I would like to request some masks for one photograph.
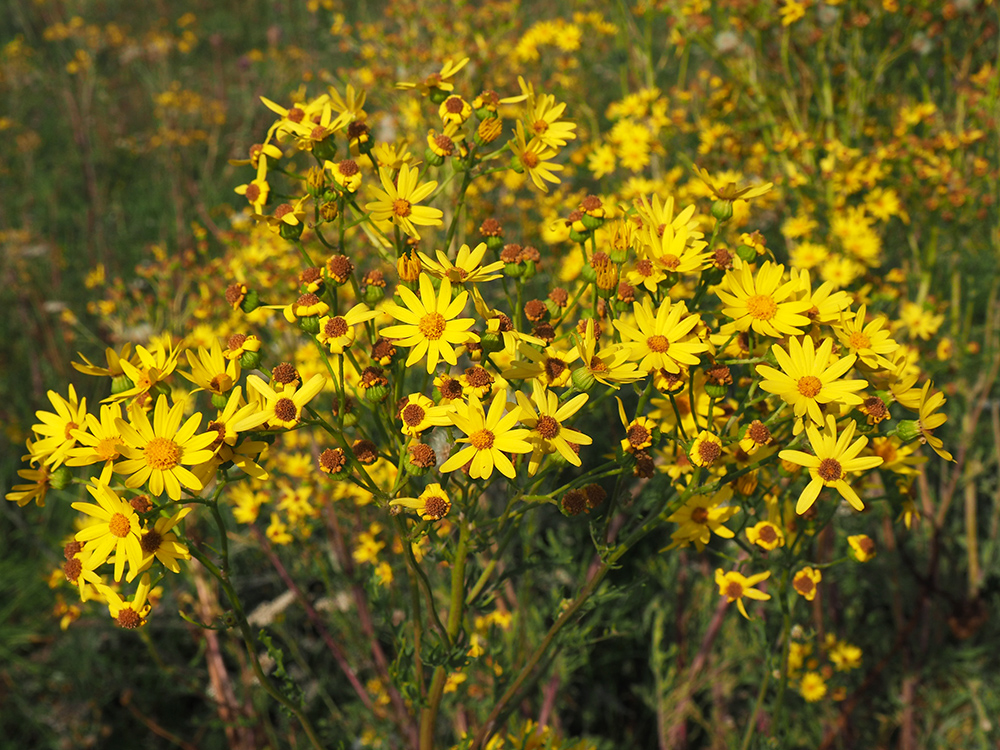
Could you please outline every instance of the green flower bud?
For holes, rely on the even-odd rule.
[[[733,206],[731,201],[723,200],[716,200],[711,207],[711,213],[714,218],[721,222],[725,222],[731,219],[733,215]]]
[[[311,315],[311,316],[298,317],[298,325],[301,330],[308,334],[315,335],[319,333],[319,316]]]
[[[425,159],[427,163],[433,166],[441,166],[444,162],[444,157],[428,147],[425,151]]]
[[[223,410],[227,404],[228,400],[228,394],[212,394],[211,399],[212,404],[216,409]]]
[[[261,359],[261,355],[259,351],[244,351],[240,356],[239,360],[241,367],[246,370],[253,370],[259,367]]]
[[[133,382],[127,375],[122,374],[114,377],[112,380],[112,384],[111,391],[113,395],[123,392],[135,386]]]
[[[240,304],[240,309],[245,313],[250,313],[257,309],[260,305],[260,301],[259,294],[254,290],[249,290]]]
[[[919,422],[915,420],[901,420],[897,425],[896,434],[904,443],[908,443],[922,436],[921,433]]]
[[[366,285],[362,292],[362,298],[365,303],[371,306],[375,306],[379,302],[385,297],[384,287],[373,284]]]
[[[753,262],[757,257],[757,252],[755,248],[741,244],[736,251],[737,255],[745,262]]]
[[[279,235],[284,239],[290,241],[297,241],[302,235],[304,229],[304,225],[301,221],[293,225],[282,222],[279,228]]]
[[[571,378],[574,385],[579,391],[587,392],[591,390],[597,382],[594,376],[587,367],[580,367],[572,371]]]
[[[337,153],[337,147],[334,135],[331,135],[313,144],[312,152],[321,162],[324,160],[334,160]]]
[[[73,475],[69,467],[62,465],[51,473],[49,478],[49,482],[52,488],[58,490],[66,489],[72,482]]]

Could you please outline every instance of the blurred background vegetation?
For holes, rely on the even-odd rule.
[[[997,8],[991,1],[802,3],[807,18],[787,21],[799,3],[658,1],[633,3],[431,2],[361,3],[179,0],[149,4],[110,0],[11,0],[0,12],[0,422],[0,487],[13,486],[35,410],[47,407],[45,391],[73,381],[88,399],[104,396],[69,366],[79,352],[98,360],[105,346],[168,329],[185,336],[184,294],[207,282],[197,272],[233,246],[232,220],[244,203],[232,190],[247,177],[228,160],[243,158],[272,120],[258,96],[290,102],[293,92],[352,82],[404,122],[408,112],[391,91],[395,80],[417,80],[445,59],[470,56],[475,84],[511,87],[518,72],[570,104],[566,114],[580,123],[580,149],[569,166],[577,188],[629,194],[693,161],[714,169],[747,169],[779,184],[785,199],[762,218],[769,246],[782,258],[794,250],[788,219],[832,215],[847,177],[824,160],[856,165],[876,153],[883,170],[874,182],[891,188],[905,215],[882,229],[883,264],[871,276],[904,270],[904,294],[925,317],[944,316],[939,330],[911,342],[927,355],[925,368],[950,395],[947,445],[960,461],[953,467],[931,462],[919,475],[913,500],[925,517],[910,534],[882,518],[878,558],[836,588],[824,604],[827,623],[863,648],[863,676],[838,702],[800,705],[801,747],[997,747],[1000,742],[1000,627],[998,623],[1000,412],[997,390],[998,127]],[[222,652],[239,669],[239,650],[176,618],[157,618],[154,635],[119,631],[91,614],[59,629],[74,594],[50,585],[70,523],[54,499],[44,509],[1,506],[0,544],[0,748],[235,747],[206,664]],[[538,686],[568,736],[589,736],[599,747],[723,747],[741,731],[726,706],[752,706],[759,677],[763,631],[720,613],[707,559],[694,555],[659,556],[653,543],[616,574],[646,591],[607,601],[557,656],[549,683]],[[619,118],[607,106],[655,85],[670,99],[672,127],[655,130],[640,169],[617,165],[606,175],[592,165]],[[251,605],[271,601],[285,590],[269,565],[249,554],[239,558]],[[282,640],[300,675],[319,668],[310,641]],[[546,529],[548,555],[587,541],[585,530]],[[305,617],[290,610],[275,632],[299,633]],[[610,33],[579,15],[602,11]],[[292,559],[292,572],[307,578],[312,568]],[[864,516],[857,529],[871,534],[876,521]],[[258,714],[266,728],[272,718],[262,700]],[[821,219],[817,234],[842,232]]]

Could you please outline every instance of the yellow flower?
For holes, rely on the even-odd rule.
[[[846,481],[848,472],[869,470],[883,464],[883,458],[876,456],[857,457],[868,443],[868,438],[863,436],[849,446],[857,425],[853,420],[849,422],[838,438],[835,420],[831,414],[826,416],[826,428],[821,432],[813,424],[805,428],[815,455],[796,450],[783,450],[778,454],[781,459],[807,468],[812,478],[801,493],[796,505],[796,513],[803,514],[813,505],[824,486],[834,488],[858,511],[864,510],[864,505],[856,493]]]
[[[921,442],[928,444],[941,457],[949,461],[954,461],[952,454],[943,448],[943,441],[933,435],[933,430],[941,426],[947,419],[946,415],[933,413],[947,401],[940,391],[931,394],[930,390],[934,385],[928,380],[921,391],[918,408],[919,418],[917,423]]]
[[[736,571],[725,572],[719,567],[715,573],[715,582],[719,587],[719,594],[726,597],[729,603],[736,601],[741,614],[746,618],[750,619],[747,613],[743,599],[747,598],[762,601],[770,600],[771,596],[754,588],[759,583],[770,577],[770,571],[746,577]]]
[[[451,294],[451,282],[446,278],[442,279],[440,289],[436,294],[429,276],[422,273],[419,278],[420,298],[405,286],[397,287],[405,308],[391,301],[385,304],[385,310],[401,323],[380,330],[381,335],[390,339],[397,339],[396,344],[411,349],[406,362],[407,368],[427,356],[427,373],[433,373],[439,358],[451,365],[457,364],[457,356],[453,346],[479,340],[478,335],[467,331],[475,321],[471,318],[459,318],[468,300],[468,292],[462,291],[452,301]]]
[[[402,424],[401,431],[404,435],[413,436],[418,436],[424,431],[434,426],[450,425],[447,407],[437,406],[427,397],[421,394],[409,394],[399,410],[399,418]]]
[[[450,95],[440,104],[439,111],[439,115],[446,126],[461,126],[472,114],[472,106],[460,96],[456,95]]]
[[[75,430],[75,436],[80,446],[72,449],[68,452],[66,462],[67,466],[84,466],[103,462],[107,468],[122,455],[123,440],[115,420],[122,418],[120,404],[101,404],[99,419],[90,414],[85,415],[85,424],[80,426],[87,428]],[[102,474],[102,481],[108,482],[111,478]]]
[[[524,429],[512,429],[520,417],[520,406],[505,414],[506,398],[501,392],[494,396],[488,412],[484,411],[483,405],[476,396],[470,396],[468,407],[461,406],[450,415],[452,422],[468,437],[460,438],[457,442],[470,444],[449,457],[440,468],[441,473],[451,472],[470,462],[469,476],[474,479],[489,479],[495,468],[508,478],[514,478],[516,474],[513,464],[504,453],[527,453],[532,451],[532,445],[524,440],[530,432]]]
[[[841,403],[848,405],[860,405],[864,399],[856,393],[869,385],[865,380],[839,380],[857,361],[853,353],[830,364],[833,342],[832,338],[825,338],[817,351],[811,336],[804,336],[801,340],[790,337],[787,352],[778,344],[772,345],[772,351],[782,371],[762,364],[756,366],[757,373],[766,378],[760,384],[761,390],[778,395],[793,407],[795,416],[801,418],[807,414],[814,423],[822,425],[824,420],[820,404]]]
[[[728,539],[734,537],[734,532],[723,525],[740,511],[740,507],[728,504],[733,494],[732,487],[727,485],[712,495],[701,495],[692,497],[679,509],[669,516],[667,520],[680,526],[671,535],[672,543],[668,549],[683,546],[694,543],[699,552],[703,550],[710,540],[713,533],[720,537]]]
[[[393,182],[392,171],[384,167],[379,167],[379,175],[383,190],[374,189],[377,200],[367,203],[365,207],[371,214],[372,219],[378,222],[389,221],[403,229],[407,234],[416,239],[421,238],[415,226],[441,226],[443,212],[435,208],[415,205],[429,196],[437,186],[437,181],[430,181],[418,186],[419,169],[403,164],[399,170],[397,182]]]
[[[34,500],[39,507],[44,507],[46,495],[51,486],[51,469],[45,465],[37,469],[21,469],[16,472],[21,479],[29,480],[29,484],[19,484],[11,486],[11,491],[5,494],[5,500],[18,503],[19,507],[23,507]],[[24,461],[30,458],[32,443],[29,439],[28,444],[29,454],[23,457]]]
[[[543,192],[548,192],[548,188],[545,183],[549,182],[557,184],[562,181],[553,172],[564,170],[563,166],[550,161],[558,152],[553,148],[544,145],[540,140],[533,138],[530,142],[526,142],[522,123],[518,120],[515,131],[515,138],[511,145],[511,150],[518,164],[525,170],[535,186]]]
[[[722,283],[716,292],[723,304],[723,314],[732,319],[737,330],[744,331],[751,329],[761,334],[778,338],[790,335],[801,335],[803,327],[810,325],[810,320],[803,314],[812,306],[808,301],[791,299],[799,285],[794,279],[782,284],[784,266],[765,261],[754,276],[748,263],[744,264],[737,270],[728,271]]]
[[[210,350],[200,346],[196,357],[189,349],[185,354],[192,370],[190,374],[183,372],[179,373],[185,378],[198,386],[193,392],[204,390],[214,395],[223,395],[229,392],[240,378],[241,368],[237,359],[226,360],[219,342],[216,338],[212,343]]]
[[[710,190],[717,199],[731,202],[737,200],[747,201],[765,194],[770,191],[773,186],[770,182],[756,186],[751,185],[738,187],[736,183],[731,181],[725,182],[715,180],[707,170],[695,166],[694,170],[697,175]]]
[[[817,585],[822,579],[822,572],[807,565],[799,571],[794,575],[792,583],[793,589],[801,596],[808,601],[814,601],[817,590]]]
[[[875,557],[877,553],[876,547],[874,541],[868,536],[863,533],[858,535],[851,535],[847,538],[851,551],[852,556],[859,562],[863,563],[869,561]]]
[[[616,396],[619,409],[619,415],[627,436],[620,443],[622,450],[629,453],[634,453],[652,446],[656,424],[652,419],[642,416],[631,421],[627,418],[622,401]]]
[[[396,88],[403,89],[420,88],[422,95],[427,96],[436,90],[446,92],[452,91],[454,87],[451,80],[470,60],[466,57],[454,62],[450,59],[446,60],[440,71],[430,74],[421,83],[396,82]]]
[[[866,366],[872,369],[892,369],[893,365],[884,355],[891,355],[899,349],[899,344],[889,337],[889,331],[882,329],[888,321],[882,316],[865,325],[866,305],[861,305],[855,317],[843,316],[839,328],[835,329],[842,344]]]
[[[643,379],[646,374],[638,370],[636,365],[629,361],[631,348],[621,345],[615,345],[598,351],[595,330],[595,321],[588,318],[583,339],[575,346],[575,351],[583,362],[583,366],[574,370],[572,375],[574,384],[587,391],[596,381],[618,390],[620,383],[631,383]]]
[[[826,682],[820,674],[816,672],[811,671],[805,673],[800,682],[799,690],[803,698],[808,702],[816,702],[825,697],[827,690]],[[789,2],[794,2],[794,0],[786,0]]]
[[[431,258],[422,252],[418,252],[423,266],[429,274],[438,278],[446,278],[453,284],[476,284],[500,278],[502,274],[498,273],[505,265],[501,260],[485,265],[481,265],[487,249],[486,242],[481,242],[472,250],[464,243],[460,248],[453,263],[444,252],[436,250],[437,261]]]
[[[552,148],[565,146],[568,140],[576,138],[575,130],[577,125],[571,122],[558,120],[566,109],[566,103],[557,103],[553,95],[544,94],[538,97],[529,96],[524,117],[529,133],[545,146]],[[521,82],[524,91],[523,80]]]
[[[32,431],[40,438],[31,445],[32,463],[39,461],[53,469],[59,467],[65,460],[77,442],[76,432],[85,425],[87,416],[86,398],[78,398],[74,387],[71,383],[68,388],[68,399],[62,397],[54,391],[48,391],[47,395],[56,412],[37,411],[35,416],[41,422],[32,426]]]
[[[415,510],[423,520],[439,520],[447,515],[451,507],[451,502],[446,493],[438,483],[430,483],[418,498],[397,498],[389,502],[391,506],[399,506]]]
[[[688,454],[691,461],[694,465],[706,468],[710,466],[722,456],[722,442],[720,438],[707,430],[703,430],[695,439]]]
[[[352,345],[356,337],[356,325],[373,319],[379,315],[378,311],[372,311],[362,302],[352,307],[344,316],[324,316],[320,318],[317,339],[328,348],[332,354],[341,354]]]
[[[74,539],[84,543],[87,557],[83,563],[85,568],[93,569],[105,562],[111,553],[115,552],[114,569],[114,580],[121,581],[126,560],[133,575],[141,569],[144,556],[140,545],[141,525],[139,517],[130,504],[122,499],[106,484],[96,481],[86,487],[98,504],[78,502],[71,504],[73,508],[96,519],[94,523],[77,532]]]
[[[105,349],[107,367],[101,367],[93,364],[82,354],[77,354],[84,363],[71,362],[72,366],[78,371],[85,374],[95,376],[106,376],[113,379],[125,374],[121,364],[121,360],[131,361],[131,343],[125,343],[122,347],[120,354],[110,347]]]
[[[576,351],[563,352],[553,347],[547,347],[541,352],[525,343],[520,343],[517,347],[518,354],[524,359],[515,359],[503,373],[504,379],[523,380],[537,380],[547,387],[564,387],[569,383],[572,373],[570,365],[577,357]]]
[[[102,401],[102,403],[125,400],[134,397],[144,407],[148,405],[149,393],[153,387],[167,378],[175,370],[181,350],[159,342],[148,349],[142,346],[136,346],[136,354],[139,359],[139,364],[135,365],[123,358],[118,361],[124,373],[132,382],[132,387],[116,393]]]
[[[196,434],[202,418],[201,413],[195,413],[181,426],[185,403],[179,402],[168,408],[167,396],[161,394],[156,402],[152,425],[142,407],[134,407],[129,410],[130,423],[118,418],[116,424],[125,443],[121,451],[126,459],[114,465],[114,473],[130,475],[124,485],[129,488],[136,488],[148,482],[150,493],[158,497],[166,491],[171,500],[178,501],[181,497],[181,486],[196,492],[203,489],[203,483],[184,465],[198,465],[210,459],[213,452],[207,449],[216,439],[216,433]]]
[[[699,313],[689,314],[684,302],[672,304],[666,299],[654,313],[650,300],[647,296],[642,303],[634,302],[635,326],[616,319],[613,325],[623,334],[624,344],[630,348],[629,360],[638,361],[638,369],[646,373],[662,368],[671,373],[679,373],[682,365],[690,366],[699,364],[700,360],[696,355],[710,348],[692,332],[701,321]]]
[[[524,393],[517,391],[515,395],[521,410],[521,422],[532,430],[526,438],[533,448],[529,463],[529,475],[535,475],[544,456],[557,451],[567,462],[580,467],[581,462],[577,452],[569,445],[592,445],[592,437],[562,424],[579,411],[589,398],[586,394],[579,394],[560,406],[558,396],[537,380],[532,380],[533,401],[529,400]]]
[[[140,570],[146,570],[151,566],[154,559],[158,560],[169,570],[174,573],[180,573],[179,560],[187,560],[191,557],[187,546],[180,542],[173,528],[186,516],[190,513],[191,508],[183,508],[170,517],[161,517],[156,520],[154,526],[143,531],[139,543],[143,554],[143,558],[139,570],[131,567],[126,580],[130,583]]]
[[[771,550],[784,545],[785,540],[784,535],[780,528],[770,521],[762,521],[746,529],[747,538],[749,542],[758,546],[766,550]]]
[[[305,384],[290,389],[287,387],[280,392],[276,391],[259,376],[252,375],[247,378],[247,385],[261,395],[265,401],[265,407],[256,413],[252,413],[236,422],[232,428],[237,432],[243,432],[254,429],[266,423],[269,429],[285,428],[289,429],[299,424],[302,416],[302,410],[309,401],[321,391],[326,384],[326,377],[318,372]]]
[[[108,604],[110,615],[115,621],[118,626],[127,629],[134,629],[140,627],[146,623],[146,619],[152,607],[147,600],[149,596],[151,584],[149,573],[143,575],[131,601],[126,601],[110,587],[99,584],[98,587]]]

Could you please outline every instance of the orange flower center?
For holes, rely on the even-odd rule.
[[[715,442],[706,440],[698,446],[698,455],[703,464],[711,464],[721,456],[721,447]]]
[[[398,198],[393,203],[393,213],[397,216],[402,218],[411,215],[411,206],[410,202],[404,199]]]
[[[843,479],[846,473],[844,472],[840,462],[833,458],[827,458],[822,460],[817,470],[818,475],[826,484],[834,483]]]
[[[660,334],[656,334],[647,338],[646,343],[651,352],[664,353],[668,351],[670,344],[668,338]]]
[[[179,464],[182,453],[182,449],[177,443],[170,439],[162,437],[154,437],[147,445],[144,451],[144,455],[147,465],[154,469],[169,470]]]
[[[777,305],[773,298],[769,295],[753,295],[748,298],[746,303],[749,314],[754,318],[761,320],[769,320],[773,318],[777,312]]]
[[[759,530],[758,536],[761,541],[767,544],[771,544],[777,541],[777,535],[773,526],[765,525]]]
[[[736,581],[729,581],[726,587],[726,596],[732,599],[738,599],[742,597],[744,590],[742,584]]]
[[[495,439],[494,433],[486,429],[482,429],[470,435],[470,443],[479,451],[491,449],[493,447]]]
[[[816,587],[814,582],[807,574],[801,574],[793,579],[793,586],[798,593],[802,595],[808,595],[813,593]]]
[[[128,536],[131,531],[131,525],[129,519],[124,514],[115,512],[109,520],[109,532],[114,536],[120,538],[124,538]]]
[[[645,446],[651,444],[651,433],[647,428],[640,424],[632,424],[627,431],[627,440],[632,447],[637,449]]]
[[[123,443],[119,437],[115,436],[101,439],[94,448],[96,455],[102,460],[107,461],[117,459],[120,455],[120,447]]]
[[[692,522],[700,524],[705,524],[709,517],[709,513],[707,509],[699,506],[693,509],[690,517]]]
[[[526,152],[523,155],[521,160],[525,167],[526,167],[530,170],[535,168],[539,164],[539,159],[538,155],[532,152]]]
[[[447,515],[450,509],[450,503],[444,497],[438,496],[425,497],[425,503],[424,514],[433,519],[439,519]]]
[[[856,331],[849,337],[849,345],[851,349],[856,350],[871,349],[871,339],[862,331]]]
[[[549,123],[543,119],[537,121],[533,123],[532,128],[533,132],[537,135],[541,135],[545,133],[549,128]]]
[[[797,384],[797,388],[800,394],[808,398],[815,398],[822,388],[822,383],[818,377],[811,376],[805,376],[799,379]]]
[[[661,264],[670,271],[674,271],[680,266],[680,259],[676,255],[670,254],[666,254],[661,259]]]
[[[642,259],[636,265],[636,270],[641,276],[648,277],[652,276],[654,269],[652,262],[646,259]]]
[[[424,337],[430,340],[435,340],[440,339],[444,332],[446,327],[446,321],[443,315],[437,312],[430,312],[421,317],[418,325],[418,329]]]
[[[341,337],[347,333],[349,327],[345,319],[339,315],[328,320],[324,327],[324,332],[328,337],[335,338]]]
[[[70,431],[74,430],[79,429],[79,425],[75,422],[69,421],[66,425],[64,431],[64,439],[68,440],[73,438]]]
[[[274,407],[274,411],[276,419],[284,423],[294,422],[298,421],[298,408],[292,399],[285,397],[279,397],[275,403]]]
[[[560,424],[555,418],[549,415],[542,415],[538,421],[535,429],[543,438],[550,439],[554,438],[560,432]]]
[[[424,408],[420,405],[411,403],[404,408],[401,415],[402,420],[408,427],[414,427],[418,425],[424,420],[426,412]]]
[[[150,529],[143,534],[140,540],[140,546],[146,556],[152,554],[159,550],[163,540],[161,534],[154,529]]]

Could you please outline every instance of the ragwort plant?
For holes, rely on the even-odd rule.
[[[325,747],[318,706],[284,667],[283,651],[251,624],[269,621],[247,611],[233,557],[250,537],[298,600],[353,692],[351,721],[338,708],[323,723],[393,746],[496,747],[515,708],[610,590],[607,577],[643,540],[659,540],[664,555],[691,547],[715,556],[710,578],[732,611],[763,623],[764,659],[756,704],[744,722],[747,747],[767,710],[774,738],[786,733],[790,689],[811,702],[847,687],[861,650],[831,634],[818,647],[829,666],[820,667],[796,623],[824,580],[877,554],[870,536],[840,532],[843,517],[881,504],[908,521],[915,511],[906,483],[930,447],[940,460],[954,460],[934,432],[944,423],[944,396],[924,377],[887,316],[871,315],[847,282],[821,281],[799,265],[779,263],[753,224],[754,212],[775,200],[772,183],[695,169],[690,178],[712,198],[710,213],[659,192],[629,197],[585,195],[553,228],[576,247],[570,255],[541,252],[490,216],[469,216],[472,190],[546,192],[561,181],[564,151],[578,136],[565,104],[521,79],[517,90],[469,92],[460,83],[466,59],[451,59],[423,79],[397,84],[439,120],[419,141],[380,140],[362,92],[350,85],[286,104],[261,100],[276,116],[262,143],[250,149],[247,181],[235,189],[247,202],[248,242],[213,277],[227,337],[179,347],[168,335],[107,351],[107,362],[74,362],[77,371],[106,380],[108,397],[91,405],[72,388],[52,392],[29,441],[22,480],[6,497],[22,506],[45,503],[51,490],[77,490],[78,530],[66,546],[64,572],[84,602],[97,602],[121,628],[144,628],[177,576],[211,576],[225,595],[224,612],[202,627],[237,631],[260,687],[292,714],[313,747]],[[592,543],[556,552],[574,558],[561,600],[541,623],[515,592],[539,529],[584,523]],[[335,633],[318,597],[295,581],[277,551],[290,546],[336,561],[323,573],[325,597],[347,596],[357,624]],[[823,534],[837,554],[818,561],[810,541]],[[531,725],[506,737],[514,744],[536,731]]]

